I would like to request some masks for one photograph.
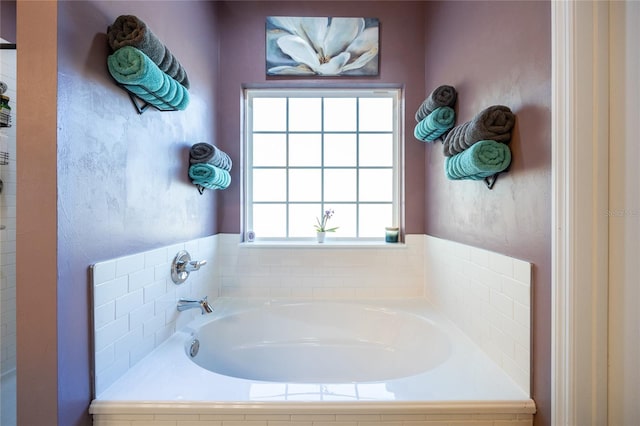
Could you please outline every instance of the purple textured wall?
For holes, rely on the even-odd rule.
[[[51,424],[57,413],[37,411],[30,408],[56,397],[51,389],[58,389],[57,425],[90,425],[87,409],[90,399],[90,303],[88,267],[95,262],[216,233],[216,193],[208,191],[202,196],[188,180],[188,150],[191,144],[202,141],[215,143],[217,43],[215,7],[209,2],[122,2],[102,1],[68,2],[57,2],[58,22],[57,91],[57,282],[25,284],[34,287],[53,285],[57,295],[57,309],[40,322],[57,325],[57,354],[40,349],[38,328],[21,327],[20,354],[32,354],[20,360],[19,398],[30,403],[19,407],[20,424]],[[106,35],[107,26],[120,14],[133,14],[145,21],[160,40],[169,47],[187,71],[191,82],[189,107],[184,112],[160,112],[152,108],[139,116],[126,93],[114,84],[105,64],[109,53]],[[48,365],[52,358],[57,364],[57,384],[49,373],[43,374],[45,381],[36,387],[22,386],[29,378],[21,372],[38,371],[39,365]],[[36,196],[22,201],[22,211],[41,211],[55,219],[56,212],[42,211]],[[23,151],[20,161],[22,172],[40,176],[30,161],[32,154]],[[55,94],[42,94],[40,102],[55,112]],[[25,325],[30,314],[19,300],[19,318]],[[25,14],[20,24],[37,27],[39,22]],[[31,130],[24,128],[21,135],[30,140]],[[54,154],[49,159],[55,170],[56,158]],[[25,104],[26,116],[34,105]],[[42,36],[55,39],[55,33]],[[28,78],[23,85],[28,90]]]
[[[425,86],[429,92],[441,84],[451,84],[458,89],[457,124],[469,121],[474,115],[490,105],[501,104],[510,107],[517,117],[511,144],[513,158],[510,172],[501,175],[491,191],[478,181],[448,181],[444,174],[442,144],[426,146],[425,167],[426,182],[425,229],[427,234],[476,246],[533,262],[533,343],[533,395],[538,408],[536,425],[550,424],[551,370],[550,334],[551,308],[551,12],[550,3],[545,1],[517,1],[505,2],[483,1],[457,2],[427,2],[426,15]]]
[[[16,0],[0,0],[0,37],[11,43],[16,43]]]
[[[222,148],[235,158],[239,157],[242,142],[240,130],[240,113],[241,91],[243,84],[259,84],[270,83],[299,86],[317,86],[355,84],[399,84],[404,87],[407,110],[411,110],[422,102],[424,91],[424,66],[422,61],[424,49],[424,2],[404,2],[400,8],[398,2],[375,1],[371,2],[285,2],[219,2],[220,53],[221,65],[219,76],[220,90],[220,102],[218,106],[219,139]],[[372,78],[297,78],[265,77],[265,26],[266,16],[355,16],[380,18],[380,75]],[[424,180],[423,167],[424,149],[419,143],[412,143],[413,113],[406,115],[405,125],[411,132],[407,137],[405,157],[405,211],[406,233],[423,233]],[[219,207],[220,232],[238,233],[241,229],[241,186],[235,184],[221,195]],[[231,175],[235,182],[240,182],[240,167],[235,167]]]

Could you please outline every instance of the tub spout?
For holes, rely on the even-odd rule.
[[[199,300],[181,299],[178,301],[177,308],[178,311],[185,311],[185,310],[198,308],[201,310],[201,314],[205,315],[204,314],[213,312],[213,308],[211,306],[208,302],[206,295],[203,299]]]

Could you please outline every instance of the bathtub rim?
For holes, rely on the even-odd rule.
[[[165,415],[172,414],[177,415],[196,414],[200,415],[223,414],[260,414],[265,415],[286,414],[290,415],[301,414],[366,414],[388,415],[479,414],[489,415],[512,414],[532,415],[536,413],[535,403],[532,399],[507,401],[429,401],[421,402],[399,401],[318,402],[280,402],[276,401],[262,402],[232,402],[186,401],[182,402],[170,401],[117,401],[93,400],[89,408],[90,415]]]

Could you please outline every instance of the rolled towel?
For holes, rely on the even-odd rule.
[[[493,140],[497,142],[508,143],[511,138],[511,131],[515,122],[515,116],[508,107],[500,105],[495,105],[487,108],[479,113],[470,121],[455,127],[446,135],[444,142],[444,152],[445,156],[452,156],[465,150],[478,141],[483,140]]]
[[[128,90],[147,102],[162,110],[184,110],[189,102],[188,90],[168,75],[161,71],[155,63],[141,51],[131,46],[126,46],[117,50],[107,58],[108,69],[113,78]]]
[[[228,171],[222,169],[207,163],[197,163],[191,165],[189,168],[189,176],[192,180],[193,184],[199,185],[209,189],[225,189],[231,184],[231,177]]]
[[[416,125],[414,129],[414,136],[420,140],[430,142],[435,141],[447,132],[453,127],[455,120],[455,113],[453,109],[449,107],[439,107],[429,114]]]
[[[435,89],[423,102],[416,112],[415,117],[416,122],[419,122],[436,109],[444,106],[453,107],[457,98],[457,91],[453,86],[443,85]]]
[[[480,180],[503,171],[510,165],[511,159],[511,152],[509,148],[506,144],[497,142],[492,140],[482,140],[474,144],[466,150],[451,157],[445,158],[445,171],[447,178],[454,180],[465,179]]]
[[[232,161],[228,155],[213,145],[202,142],[193,145],[190,150],[190,164],[203,163],[208,163],[225,170],[230,171],[232,167]]]
[[[188,89],[190,86],[189,80],[186,72],[181,64],[163,43],[156,37],[148,26],[141,20],[133,15],[120,15],[115,21],[107,30],[108,41],[111,48],[114,51],[126,46],[132,46],[142,51],[164,72]]]

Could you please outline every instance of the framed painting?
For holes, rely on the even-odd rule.
[[[266,75],[277,76],[378,76],[379,62],[378,56],[379,46],[379,20],[374,18],[330,17],[291,17],[273,16],[266,19]]]

